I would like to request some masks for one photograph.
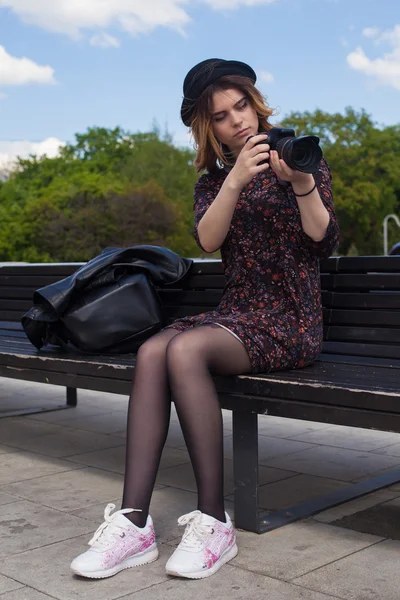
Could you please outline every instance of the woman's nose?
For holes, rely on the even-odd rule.
[[[239,115],[233,115],[231,121],[233,126],[241,125],[243,121],[242,117]]]

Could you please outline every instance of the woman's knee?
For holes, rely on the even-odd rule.
[[[202,340],[197,336],[190,335],[190,332],[182,332],[168,343],[166,351],[166,357],[168,369],[170,371],[180,371],[184,369],[195,361],[198,362],[205,358],[205,349],[202,344]]]
[[[168,344],[179,332],[170,328],[171,329],[164,330],[154,335],[147,340],[139,347],[136,360],[137,364],[154,364],[154,362],[162,361],[166,361],[166,353]]]

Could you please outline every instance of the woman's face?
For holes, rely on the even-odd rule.
[[[252,107],[249,101],[244,93],[237,89],[229,89],[215,92],[212,99],[211,108],[211,123],[214,134],[219,141],[227,146],[234,155],[238,155],[249,136],[257,134],[259,125],[257,113]]]

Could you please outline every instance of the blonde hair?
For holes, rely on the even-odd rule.
[[[199,172],[206,169],[210,172],[217,171],[221,165],[234,166],[234,159],[226,146],[220,145],[212,130],[211,113],[212,98],[215,92],[235,88],[245,95],[258,116],[259,126],[258,131],[267,131],[273,127],[267,119],[275,113],[266,103],[264,97],[249,78],[237,75],[222,76],[214,83],[207,87],[196,103],[191,124],[191,132],[195,141],[196,157],[194,163],[195,168]]]

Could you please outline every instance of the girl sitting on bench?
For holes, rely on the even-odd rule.
[[[90,549],[76,558],[70,566],[75,574],[91,578],[104,578],[130,567],[151,563],[159,557],[149,507],[162,452],[168,433],[172,398],[174,402],[194,471],[198,492],[198,508],[179,518],[178,523],[186,526],[182,540],[166,564],[168,575],[197,579],[211,576],[224,564],[234,558],[238,551],[232,521],[224,509],[223,472],[223,421],[213,375],[235,375],[305,367],[315,361],[322,347],[322,315],[320,291],[319,258],[329,256],[338,244],[338,227],[333,207],[330,170],[322,158],[313,174],[290,168],[267,143],[272,112],[255,86],[256,74],[246,63],[209,58],[193,67],[186,76],[181,114],[183,122],[191,129],[198,150],[194,165],[198,171],[206,171],[197,182],[194,193],[195,238],[204,252],[214,252],[220,248],[226,283],[221,302],[216,310],[177,320],[143,343],[138,352],[128,414],[125,481],[122,508],[111,514],[115,506],[107,505],[105,519],[89,543]]]

